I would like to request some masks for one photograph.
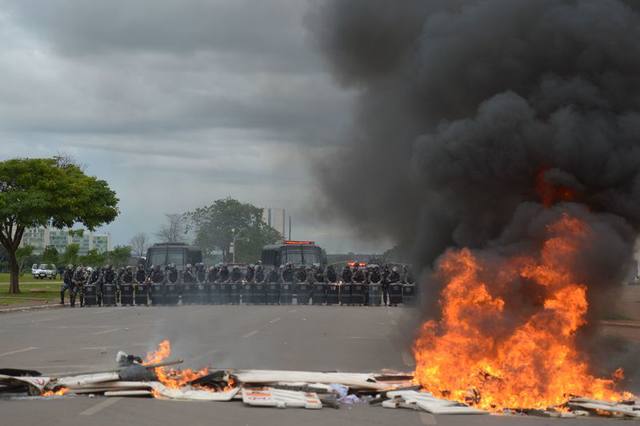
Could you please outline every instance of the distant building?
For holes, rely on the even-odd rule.
[[[286,210],[283,208],[263,208],[263,221],[268,225],[277,230],[281,235],[283,239],[287,239],[287,230],[288,222],[286,214]]]
[[[66,228],[61,229],[46,227],[26,228],[20,245],[21,247],[29,245],[34,248],[34,254],[38,255],[42,254],[45,248],[51,246],[55,247],[59,253],[63,253],[69,244],[78,244],[79,248],[79,255],[85,256],[89,250],[96,249],[100,254],[111,250],[111,238],[109,234],[91,232],[86,230],[83,231],[81,237],[77,231]]]

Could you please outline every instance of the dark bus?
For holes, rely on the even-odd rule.
[[[265,246],[262,251],[261,262],[266,266],[278,267],[285,264],[290,263],[296,266],[304,265],[310,266],[315,264],[325,266],[327,261],[325,252],[312,241],[285,241],[280,244],[270,245]]]
[[[183,270],[186,264],[190,264],[194,265],[201,262],[203,258],[201,249],[197,247],[188,245],[183,243],[158,243],[148,248],[146,259],[147,268],[157,265],[165,266],[170,264],[174,264],[178,270]]]

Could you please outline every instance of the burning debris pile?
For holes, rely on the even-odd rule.
[[[210,370],[206,368],[199,370],[175,368],[182,360],[168,360],[172,350],[169,341],[162,341],[156,351],[150,353],[144,358],[119,352],[116,359],[119,369],[112,371],[96,372],[55,377],[43,377],[37,371],[4,369],[0,371],[0,396],[5,398],[40,397],[70,397],[88,395],[102,395],[106,397],[143,397],[173,400],[196,401],[228,401],[239,400],[250,406],[317,409],[362,403],[390,408],[407,408],[437,414],[489,414],[487,410],[424,391],[415,383],[420,379],[409,374],[383,372],[378,374],[261,370]],[[578,415],[601,414],[622,417],[640,417],[640,401],[627,400],[616,402],[579,398],[574,398],[557,404],[553,409],[505,411],[505,413],[541,415],[559,417],[574,417]],[[456,397],[455,392],[450,392],[449,396]]]
[[[443,320],[425,323],[413,350],[417,361],[416,380],[424,387],[442,396],[469,402],[480,408],[494,411],[515,408],[543,409],[564,404],[569,396],[574,395],[610,401],[632,399],[631,394],[615,390],[616,381],[623,378],[623,371],[619,368],[610,379],[597,378],[590,374],[588,361],[576,348],[576,331],[585,324],[588,306],[585,286],[572,270],[577,254],[589,239],[590,227],[578,218],[564,214],[555,222],[547,225],[540,253],[535,256],[527,256],[520,253],[487,259],[482,254],[466,249],[449,251],[440,261],[437,274],[446,283],[442,294]],[[522,281],[536,290],[539,308],[528,312],[511,312],[506,301],[512,294],[513,286]]]

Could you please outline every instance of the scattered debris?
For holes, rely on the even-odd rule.
[[[427,392],[421,392],[413,390],[401,390],[397,391],[390,391],[386,393],[388,400],[383,402],[382,406],[386,408],[407,408],[425,411],[434,414],[489,414],[486,411],[474,408],[455,401],[440,399]]]
[[[269,387],[263,387],[259,388],[242,388],[242,399],[245,404],[255,406],[286,408],[290,407],[312,409],[322,409],[322,403],[316,393],[308,393],[297,391],[292,391],[277,389]]]
[[[640,401],[622,401],[617,403],[583,398],[574,398],[569,401],[567,405],[572,408],[582,409],[592,414],[605,414],[613,416],[633,417],[640,418]]]
[[[374,373],[355,373],[267,370],[173,370],[166,367],[180,364],[183,360],[166,360],[170,353],[170,344],[166,341],[161,344],[161,349],[145,359],[118,351],[116,359],[117,368],[112,371],[91,372],[53,377],[42,376],[39,371],[16,369],[0,369],[0,396],[7,398],[46,397],[62,397],[68,395],[80,395],[114,397],[134,397],[198,401],[223,401],[242,400],[245,405],[268,407],[318,409],[325,407],[336,408],[364,403],[390,408],[404,408],[423,411],[438,415],[467,415],[488,414],[488,412],[474,407],[473,394],[463,402],[438,398],[415,385],[411,375],[390,372]],[[515,408],[503,411],[504,415],[522,415],[561,418],[574,418],[580,416],[604,416],[618,418],[640,418],[640,401],[634,400],[612,402],[574,397],[561,406],[544,409]]]

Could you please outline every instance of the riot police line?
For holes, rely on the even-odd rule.
[[[264,268],[261,264],[244,267],[221,264],[207,268],[201,263],[194,266],[188,265],[181,272],[173,265],[153,266],[148,273],[143,265],[116,269],[109,265],[99,268],[68,265],[63,276],[63,286],[61,292],[61,303],[64,304],[65,293],[69,291],[69,301],[72,308],[77,303],[81,306],[182,305],[259,304],[366,305],[372,306],[410,304],[415,301],[416,291],[411,272],[405,266],[401,274],[398,267],[371,265],[365,267],[346,265],[338,275],[333,266],[294,267],[291,263],[277,268]]]

